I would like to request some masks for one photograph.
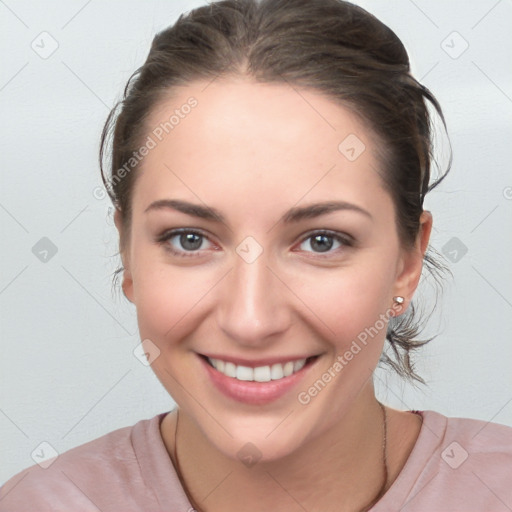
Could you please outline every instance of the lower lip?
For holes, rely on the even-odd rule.
[[[229,377],[218,371],[209,364],[204,357],[198,356],[202,364],[216,388],[226,396],[239,402],[254,405],[268,404],[280,398],[288,392],[302,380],[316,362],[318,358],[308,361],[306,365],[299,371],[287,377],[277,380],[273,380],[265,382],[244,381]]]

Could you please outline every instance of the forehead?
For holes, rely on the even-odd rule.
[[[376,145],[372,134],[352,112],[319,93],[285,84],[256,83],[250,80],[234,78],[195,83],[174,89],[168,97],[154,108],[146,123],[146,134],[155,144],[141,163],[141,172],[134,196],[134,212],[138,203],[163,198],[178,192],[183,199],[200,200],[222,209],[219,201],[229,199],[229,205],[250,208],[273,207],[277,203],[294,204],[301,200],[308,201],[335,199],[351,200],[367,207],[384,191],[377,170]],[[236,194],[227,197],[228,190],[236,190]]]

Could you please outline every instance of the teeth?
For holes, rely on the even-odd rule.
[[[267,382],[271,380],[271,370],[269,366],[266,366],[262,367],[256,367],[253,372],[254,374],[254,380],[258,382]]]
[[[236,379],[240,380],[249,381],[253,381],[254,379],[254,373],[253,368],[242,366],[237,366],[236,369]]]
[[[243,366],[239,366],[232,363],[217,359],[208,358],[208,360],[213,367],[220,372],[229,377],[244,381],[268,382],[272,380],[278,380],[289,376],[303,368],[306,362],[306,358],[296,361],[290,361],[284,364],[277,363],[270,366],[263,366],[254,368]]]
[[[294,371],[294,363],[292,362],[287,362],[284,366],[284,375],[285,377],[291,375]]]
[[[217,368],[213,362],[214,361],[217,363],[224,363],[223,361],[218,360],[210,360],[216,369],[217,369],[226,375],[226,376],[235,378],[236,376],[236,367],[233,363],[229,362],[225,362],[224,368],[222,371],[220,364]]]
[[[300,370],[305,364],[305,360],[300,360],[294,362],[293,372],[296,372]]]
[[[284,372],[283,365],[281,364],[273,364],[270,370],[271,375],[271,379],[276,380],[280,379],[284,377]]]

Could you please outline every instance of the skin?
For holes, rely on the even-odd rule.
[[[182,480],[198,508],[205,511],[264,510],[309,511],[358,510],[373,499],[383,483],[382,451],[383,417],[375,398],[372,375],[384,346],[385,327],[305,406],[296,397],[324,374],[362,332],[393,306],[393,296],[402,295],[406,301],[396,314],[404,312],[418,284],[432,225],[430,212],[421,214],[421,228],[413,248],[405,249],[397,236],[394,205],[379,176],[378,144],[371,132],[354,114],[319,93],[292,88],[285,84],[258,84],[245,77],[231,77],[208,82],[195,82],[175,90],[153,111],[147,124],[148,134],[193,95],[199,103],[144,159],[134,188],[131,231],[125,229],[118,211],[114,220],[125,243],[123,292],[136,306],[141,339],[149,339],[161,352],[150,366],[179,407],[178,453]],[[197,354],[207,352],[251,359],[321,354],[315,365],[295,389],[268,405],[247,405],[224,396],[211,383]],[[404,466],[420,431],[421,421],[417,415],[388,408],[388,488]],[[279,220],[289,208],[340,199],[365,209],[370,215],[344,209],[287,225]],[[153,201],[176,198],[217,209],[226,218],[223,223],[202,219],[171,209],[145,211]],[[172,255],[165,246],[186,253],[179,236],[160,244],[155,240],[161,233],[178,228],[196,228],[207,236],[193,256]],[[306,235],[326,229],[355,238],[353,247],[334,241],[329,252],[319,252]],[[349,134],[355,134],[367,147],[355,161],[349,161],[337,148]],[[176,410],[166,416],[160,427],[163,439],[173,461]],[[248,264],[235,250],[250,235],[264,251],[254,262]],[[236,454],[248,441],[257,446],[262,458],[251,468],[242,464]]]

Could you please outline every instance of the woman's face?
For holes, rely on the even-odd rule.
[[[195,83],[179,89],[151,114],[147,134],[154,142],[141,163],[133,195],[133,213],[129,244],[124,257],[125,273],[123,287],[128,298],[136,305],[141,338],[152,359],[152,368],[173,399],[213,445],[232,458],[249,441],[268,459],[284,456],[337,425],[371,385],[371,376],[382,350],[388,318],[401,310],[392,304],[395,294],[410,298],[418,282],[424,247],[429,235],[429,219],[421,218],[427,228],[416,250],[404,252],[398,239],[393,202],[379,179],[375,143],[355,115],[319,94],[280,84],[258,84],[242,79],[219,80]],[[204,357],[221,360],[219,372]]]

